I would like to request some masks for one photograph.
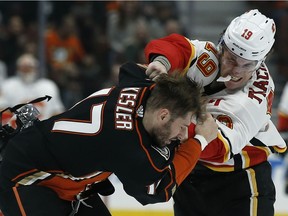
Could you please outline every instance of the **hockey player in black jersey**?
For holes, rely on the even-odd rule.
[[[8,142],[0,169],[0,208],[6,216],[28,216],[101,215],[111,215],[98,194],[109,195],[115,190],[107,178],[113,173],[118,177],[123,184],[125,191],[143,204],[162,202],[168,201],[177,187],[193,168],[200,154],[201,150],[207,143],[216,138],[217,130],[217,125],[209,113],[195,129],[196,137],[187,137],[187,127],[191,122],[192,117],[199,115],[203,110],[203,100],[198,86],[186,78],[175,78],[164,75],[159,77],[155,83],[146,78],[143,66],[132,63],[126,63],[120,68],[119,85],[97,91],[75,105],[67,111],[43,121],[36,121],[34,125],[23,130]]]

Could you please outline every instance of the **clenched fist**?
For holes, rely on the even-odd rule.
[[[155,61],[151,62],[148,66],[146,70],[146,75],[151,79],[154,81],[155,81],[158,76],[163,73],[168,73],[166,68],[163,64],[158,61]]]

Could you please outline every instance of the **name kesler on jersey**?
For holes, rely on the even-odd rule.
[[[121,91],[118,98],[117,103],[115,110],[115,127],[116,129],[125,130],[133,130],[134,126],[133,123],[132,114],[134,113],[138,96],[139,93],[141,88],[125,88],[121,90]]]

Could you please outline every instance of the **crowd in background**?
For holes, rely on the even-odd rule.
[[[70,107],[74,102],[100,88],[114,82],[113,68],[126,61],[144,62],[143,49],[149,40],[167,35],[174,32],[186,35],[185,27],[181,21],[178,4],[174,1],[56,1],[45,2],[46,23],[44,35],[45,51],[45,76],[55,81],[60,89],[62,98],[66,108]],[[38,57],[39,53],[39,29],[39,17],[38,10],[40,5],[36,2],[0,2],[0,83],[4,78],[16,75],[16,60],[21,54],[29,53]],[[288,49],[286,43],[282,43],[287,37],[286,19],[288,19],[287,4],[276,1],[271,2],[259,3],[253,1],[249,3],[258,8],[266,14],[274,18],[277,25],[276,48],[279,53],[279,72],[285,74],[287,66],[286,54]],[[64,49],[53,49],[60,44]]]
[[[38,58],[39,52],[39,44],[44,42],[45,58],[45,71],[42,75],[54,81],[60,89],[61,97],[65,107],[69,108],[76,102],[93,92],[109,85],[113,85],[117,79],[118,66],[125,61],[144,62],[144,56],[143,49],[149,40],[167,35],[174,32],[185,34],[178,17],[177,9],[175,2],[121,1],[57,1],[45,2],[44,9],[46,20],[43,39],[39,37],[39,3],[33,2],[0,2],[0,82],[9,77],[17,75],[16,59],[23,54],[31,54]]]
[[[149,40],[167,35],[174,32],[186,35],[187,28],[192,28],[182,21],[181,12],[176,1],[50,1],[45,1],[44,14],[39,14],[39,3],[34,1],[29,2],[19,1],[0,2],[0,84],[5,78],[16,75],[16,60],[20,55],[29,54],[39,57],[39,44],[44,42],[45,57],[44,74],[40,74],[52,80],[58,85],[65,108],[69,108],[80,99],[99,89],[115,83],[119,65],[126,61],[145,62],[143,49]],[[286,54],[288,50],[286,41],[288,30],[285,24],[288,17],[288,7],[286,3],[281,1],[263,2],[246,2],[276,20],[277,28],[275,49],[279,54],[277,58],[279,63],[278,68],[279,73],[286,76],[288,66]],[[45,15],[46,19],[43,38],[39,37],[40,17]]]
[[[45,56],[38,75],[53,80],[59,89],[61,98],[66,109],[72,106],[76,102],[97,90],[116,84],[119,66],[126,61],[132,61],[141,63],[145,62],[143,49],[149,40],[174,33],[178,33],[191,38],[187,33],[193,27],[183,21],[182,9],[178,1],[48,1],[42,2],[43,9],[39,14],[40,3],[36,1],[19,1],[5,2],[1,1],[0,6],[0,85],[6,79],[17,74],[16,60],[23,54],[30,54],[38,58]],[[284,1],[246,1],[250,8],[256,8],[275,20],[277,26],[275,47],[277,73],[288,80],[288,63],[287,59],[288,47],[286,40],[288,33],[287,23],[288,17],[288,4]],[[45,19],[43,34],[39,33],[41,22],[41,17]],[[44,47],[42,54],[40,46]],[[191,37],[196,39],[198,35]]]
[[[141,63],[145,62],[143,50],[148,41],[174,33],[178,33],[196,40],[197,36],[187,34],[194,27],[190,25],[187,14],[191,20],[192,14],[183,13],[183,6],[177,1],[41,1],[42,5],[36,1],[16,1],[8,2],[0,1],[0,86],[8,78],[18,75],[16,62],[19,57],[25,54],[30,54],[40,60],[39,76],[47,78],[54,82],[59,89],[61,99],[65,108],[68,109],[78,101],[99,89],[116,84],[119,66],[126,61],[132,61]],[[286,40],[288,36],[288,29],[286,24],[288,19],[288,5],[286,1],[246,1],[249,8],[257,8],[265,14],[275,20],[277,26],[276,41],[274,46],[277,71],[276,75],[280,75],[284,81],[288,80],[288,63],[287,59],[288,47]],[[44,25],[42,36],[39,30]],[[194,6],[191,2],[189,7]],[[41,21],[45,17],[45,22]],[[275,108],[278,105],[274,103]]]

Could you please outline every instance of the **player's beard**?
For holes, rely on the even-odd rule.
[[[154,128],[153,129],[150,134],[154,143],[155,143],[157,147],[164,147],[168,144],[167,141],[169,141],[169,138],[171,134],[171,130],[172,122],[171,120],[166,123],[162,127]]]

